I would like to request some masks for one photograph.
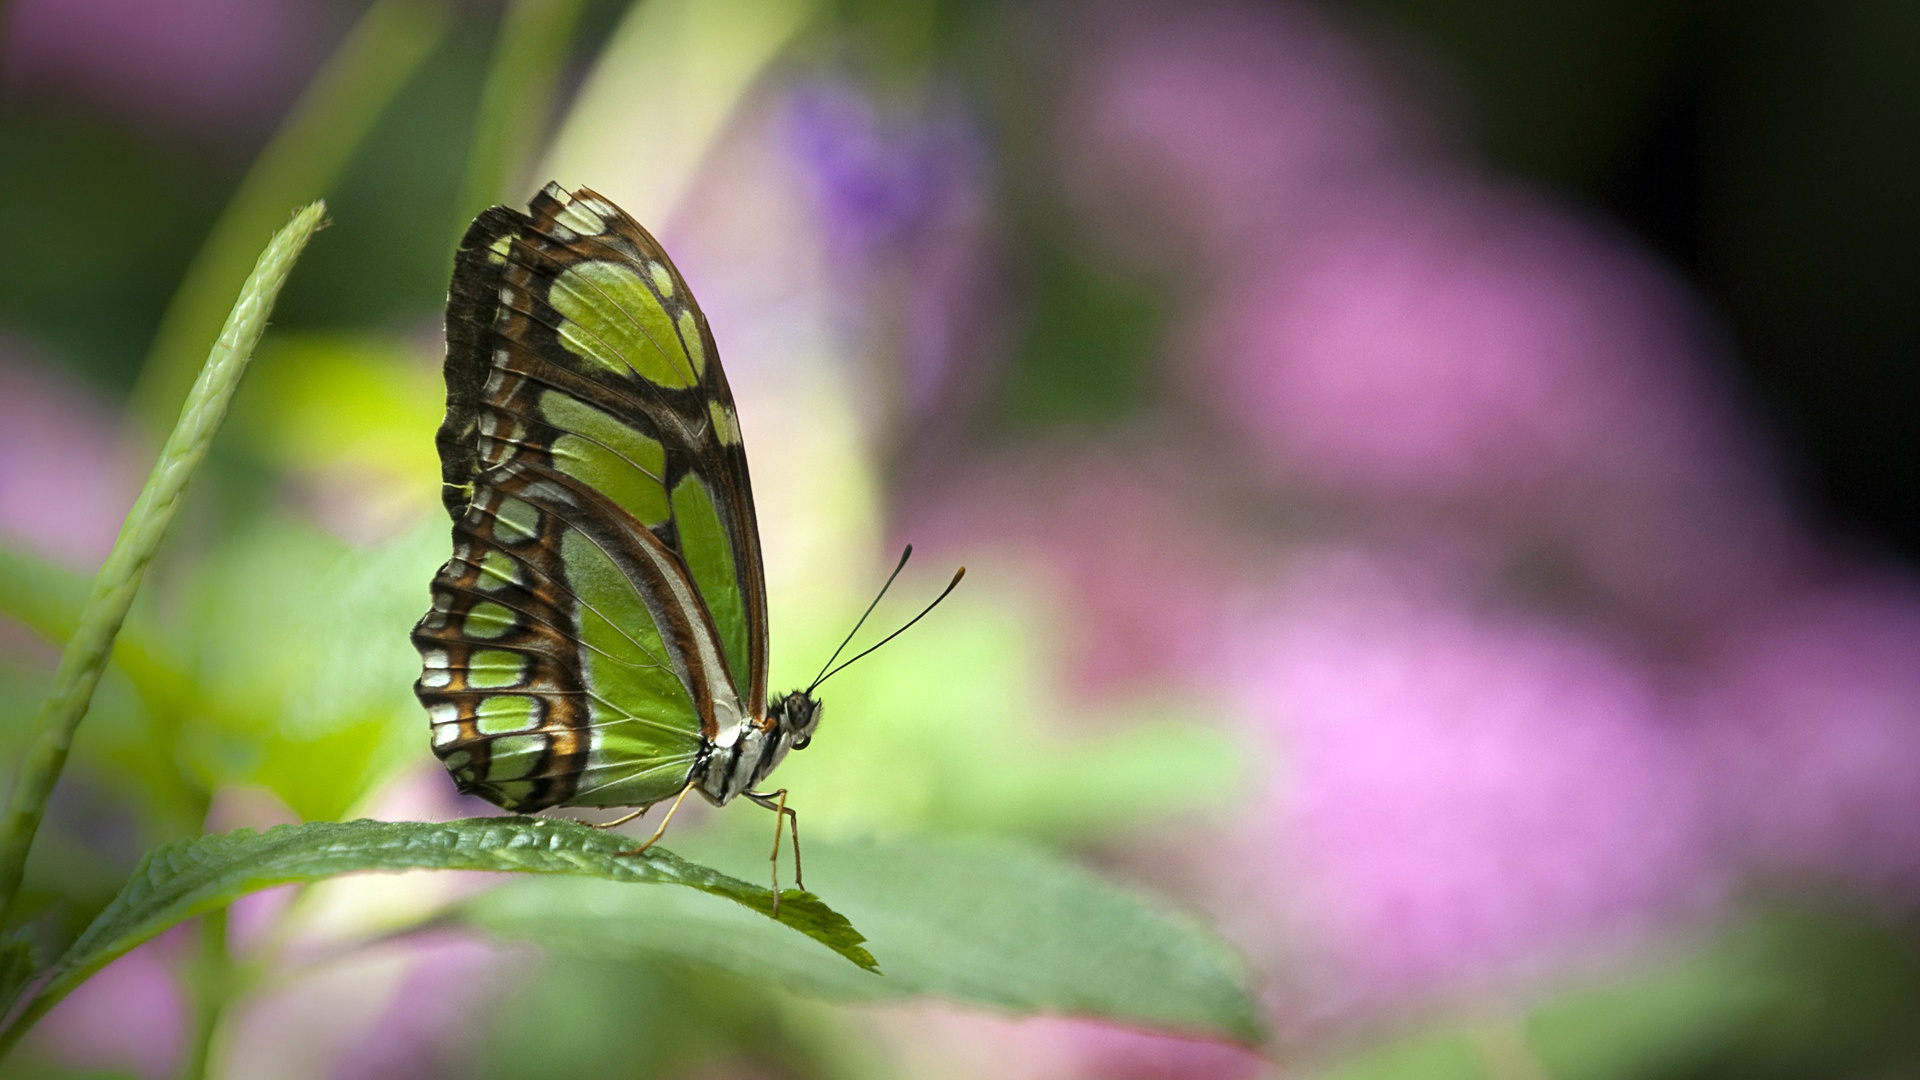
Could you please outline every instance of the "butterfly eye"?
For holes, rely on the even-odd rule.
[[[810,744],[810,736],[805,736],[795,740],[790,747],[795,750],[803,750]]]

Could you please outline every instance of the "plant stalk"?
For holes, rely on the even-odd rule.
[[[227,1007],[235,997],[236,974],[227,946],[228,909],[223,907],[209,912],[200,918],[200,948],[189,969],[189,983],[193,1012],[193,1025],[190,1055],[180,1073],[183,1080],[203,1080],[208,1075],[214,1040]]]
[[[137,590],[178,508],[189,479],[203,459],[297,257],[323,220],[324,203],[317,201],[300,210],[259,257],[213,348],[147,481],[123,525],[115,545],[97,575],[77,627],[64,650],[52,688],[39,714],[33,739],[22,761],[0,828],[0,925],[4,925],[22,881],[27,857],[55,785]]]

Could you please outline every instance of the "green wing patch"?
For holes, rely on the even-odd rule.
[[[675,320],[651,281],[626,265],[607,261],[588,261],[569,266],[555,277],[549,289],[548,299],[563,321],[558,328],[558,340],[572,353],[621,375],[630,372],[661,387],[684,389],[695,386],[704,372],[704,358],[696,331],[690,347],[681,332],[695,330],[691,319]]]
[[[616,420],[612,415],[567,395],[551,391],[540,395],[540,412],[557,433],[550,448],[557,469],[596,488],[651,529],[664,525],[672,516],[664,483],[666,456],[662,442]]]
[[[672,502],[682,555],[711,613],[737,689],[742,699],[751,701],[747,675],[751,665],[745,609],[733,550],[710,491],[698,474],[683,475],[674,488]]]

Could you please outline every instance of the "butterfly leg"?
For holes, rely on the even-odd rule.
[[[641,816],[651,808],[649,804],[613,820],[601,823],[587,823],[590,827],[598,829],[610,829],[620,826]]]
[[[804,891],[797,823],[797,812],[786,806],[787,789],[782,788],[770,793],[745,792],[746,797],[758,804],[776,812],[776,832],[770,860],[773,868],[773,887],[775,898],[774,913],[777,917],[780,890],[778,880],[778,857],[782,826],[790,823],[796,875],[796,887]]]
[[[694,789],[695,785],[691,780],[676,796],[667,813],[652,836],[637,848],[617,853],[617,856],[634,856],[645,852],[659,840],[666,830],[679,806],[684,800],[688,793]]]

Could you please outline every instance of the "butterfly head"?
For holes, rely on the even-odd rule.
[[[796,690],[773,702],[770,711],[776,725],[776,732],[782,742],[794,750],[806,749],[824,711],[824,704],[805,690]]]

